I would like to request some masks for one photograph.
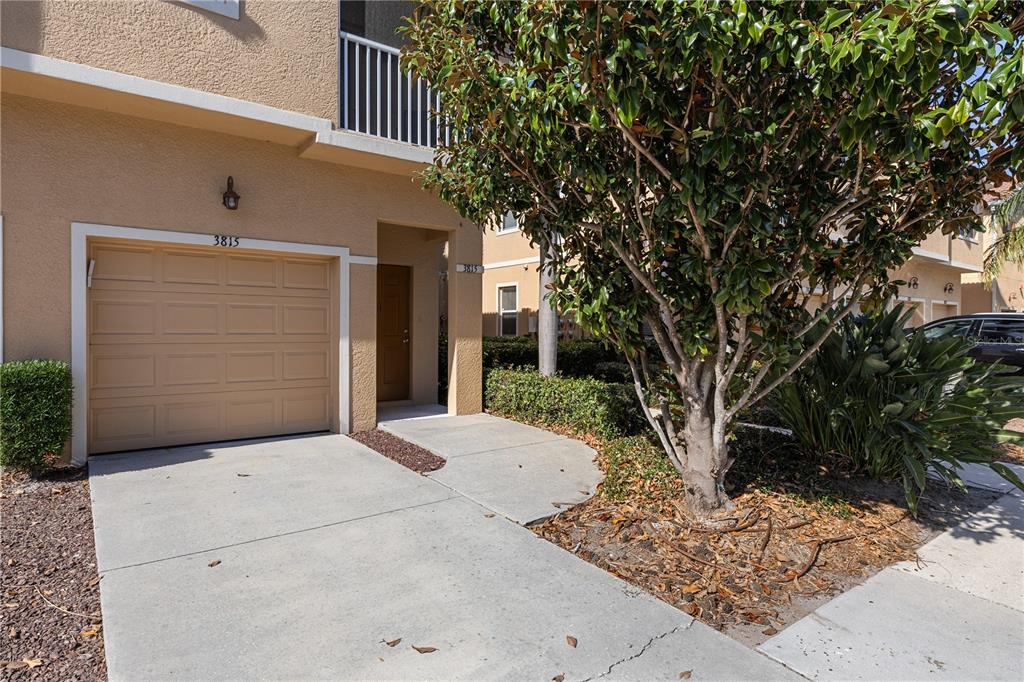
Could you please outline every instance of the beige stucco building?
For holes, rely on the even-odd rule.
[[[69,455],[79,464],[91,453],[318,430],[350,432],[374,427],[380,402],[437,403],[438,318],[446,314],[449,339],[448,412],[463,414],[481,410],[481,276],[460,265],[481,263],[481,232],[420,186],[416,178],[447,134],[428,115],[434,94],[399,70],[393,25],[400,13],[353,2],[357,16],[339,17],[339,3],[217,0],[178,2],[1,2],[0,110],[2,250],[0,358],[56,358],[70,361],[74,380],[74,432]],[[447,310],[439,310],[438,286],[447,277]],[[438,272],[444,249],[451,266]]]
[[[997,286],[999,302],[986,290],[980,295],[981,285],[971,284],[980,280],[985,246],[992,237],[987,233],[966,238],[949,236],[936,232],[914,249],[914,256],[900,269],[891,273],[892,279],[906,282],[899,290],[899,299],[914,307],[914,314],[908,324],[914,325],[962,313],[1003,310],[1015,302],[1019,311],[1024,293],[1024,281],[1020,271],[1010,268]],[[505,220],[500,226],[485,230],[483,241],[484,276],[482,289],[483,319],[483,336],[528,335],[536,333],[536,315],[539,299],[539,253],[515,226],[514,220]],[[560,318],[560,331],[563,336],[577,336],[582,333],[570,319]],[[820,297],[811,296],[811,307],[820,302]],[[1007,296],[1015,296],[1009,304],[1001,300]]]

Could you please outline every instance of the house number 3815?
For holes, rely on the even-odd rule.
[[[222,235],[214,235],[214,246],[231,247],[238,247],[240,243],[240,238],[236,236]]]

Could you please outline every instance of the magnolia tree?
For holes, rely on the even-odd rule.
[[[480,223],[512,210],[529,239],[551,256],[558,307],[571,311],[586,328],[624,352],[660,443],[684,481],[686,502],[703,517],[728,504],[722,481],[732,463],[727,441],[736,416],[788,378],[821,344],[804,342],[815,325],[834,325],[864,299],[879,299],[895,291],[887,273],[910,258],[913,247],[931,232],[981,228],[976,209],[988,184],[1005,182],[1021,161],[1024,109],[1021,4],[992,1],[813,2],[474,2],[435,0],[420,8],[408,26],[404,62],[438,89],[455,142],[440,150],[427,182],[463,215]],[[815,314],[804,310],[812,295],[822,304]]]

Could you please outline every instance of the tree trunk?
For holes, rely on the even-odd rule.
[[[538,330],[538,363],[539,371],[542,376],[551,376],[555,374],[557,362],[558,321],[557,312],[551,301],[551,285],[553,281],[553,274],[548,266],[548,260],[542,247],[539,271]]]
[[[731,507],[731,503],[724,489],[724,480],[729,463],[727,448],[724,437],[715,438],[714,421],[704,405],[688,410],[682,432],[686,453],[686,467],[680,472],[684,483],[684,495],[687,506],[698,518],[707,518],[717,511]]]

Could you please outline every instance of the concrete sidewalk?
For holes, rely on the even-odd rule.
[[[919,561],[894,565],[831,601],[761,645],[759,650],[808,678],[828,680],[1024,680],[1024,495],[983,467],[971,464],[962,476],[971,486],[1004,492],[1012,490],[985,509],[925,545],[918,552]],[[1024,477],[1024,467],[1013,467]]]
[[[455,417],[444,415],[428,418],[421,411],[407,418],[402,414],[380,420],[379,427],[442,456],[448,461],[442,469],[427,474],[430,478],[515,522],[525,525],[554,515],[562,509],[590,498],[603,478],[602,472],[594,461],[595,451],[579,441],[517,422],[485,414]]]
[[[259,679],[518,680],[678,680],[680,672],[691,671],[693,680],[799,680],[783,666],[725,636],[438,483],[402,467],[344,436],[327,435],[158,450],[90,458],[89,466],[108,669],[110,680],[255,680]]]

